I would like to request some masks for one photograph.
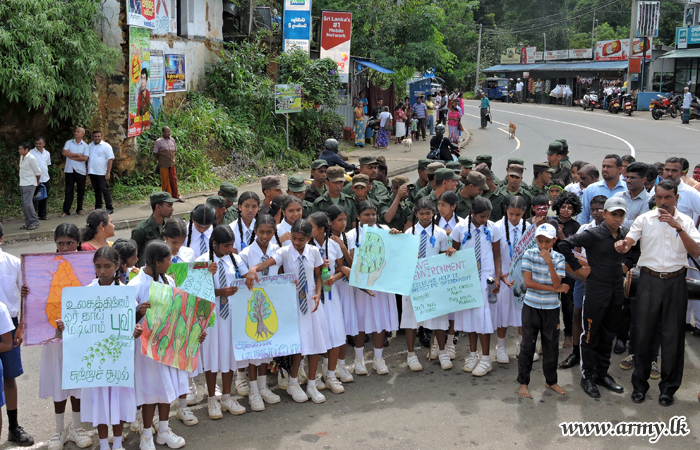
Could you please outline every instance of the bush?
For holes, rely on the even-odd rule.
[[[290,146],[293,141],[295,148],[299,149],[306,154],[311,154],[315,159],[323,149],[323,145],[326,139],[333,138],[340,141],[342,138],[342,132],[345,122],[343,117],[334,112],[321,109],[306,110],[305,108],[302,112],[290,115],[289,121],[290,127]]]

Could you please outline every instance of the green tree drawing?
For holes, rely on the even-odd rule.
[[[165,353],[168,347],[169,342],[169,338],[167,335],[162,337],[159,343],[158,348],[158,352],[159,360],[161,361],[164,359]]]
[[[193,369],[193,363],[195,359],[195,355],[199,347],[199,338],[202,332],[202,328],[199,323],[193,325],[192,330],[189,335],[188,342],[185,353],[188,359],[186,371],[191,372]]]
[[[173,348],[175,352],[173,363],[172,365],[175,367],[179,367],[179,353],[185,344],[187,336],[187,329],[186,324],[184,318],[180,316],[177,319],[177,324],[174,331]]]
[[[359,254],[358,269],[360,273],[371,273],[380,269],[385,262],[385,248],[384,243],[381,237],[374,233],[366,233],[366,237],[365,241],[359,250]]]
[[[257,323],[256,336],[266,339],[272,336],[272,334],[263,321],[269,318],[272,313],[271,304],[262,291],[256,290],[251,298],[249,308],[249,318],[253,323]]]

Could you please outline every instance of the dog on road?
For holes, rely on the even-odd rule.
[[[509,122],[509,139],[511,139],[515,138],[516,126],[516,125],[511,122]]]

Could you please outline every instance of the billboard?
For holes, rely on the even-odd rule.
[[[560,60],[564,60],[569,58],[569,51],[567,50],[557,50],[553,51],[545,51],[543,54],[543,59],[546,61]]]
[[[660,1],[639,1],[637,4],[637,16],[636,37],[658,37],[660,9]]]
[[[519,64],[521,59],[521,48],[508,48],[501,54],[501,64]]]
[[[349,79],[349,70],[351,38],[352,17],[352,13],[348,12],[342,12],[322,11],[322,17],[320,47],[320,58],[329,58],[337,63],[339,76],[342,83],[348,83]]]
[[[283,33],[283,51],[290,51],[294,48],[298,48],[308,53],[310,50],[310,43],[312,30],[311,25],[311,0],[284,0]]]
[[[586,48],[588,49],[569,49],[568,52],[568,58],[571,59],[592,59],[593,55],[593,52],[591,48]]]
[[[534,64],[535,62],[536,47],[523,47],[521,50],[520,60],[520,64]]]
[[[648,38],[643,38],[639,39],[634,39],[632,51],[630,53],[629,39],[622,39],[606,41],[598,41],[596,44],[596,48],[595,61],[625,61],[630,59],[630,56],[641,58],[643,55],[643,39],[647,39],[647,52],[646,59],[651,60],[651,40]]]
[[[176,12],[168,8],[168,1],[164,0],[126,0],[127,18],[127,25],[151,29],[157,34],[176,33],[177,29]],[[170,5],[173,9],[175,5]]]
[[[129,52],[129,102],[128,137],[139,136],[142,132],[150,129],[150,120],[151,94],[148,88],[149,84],[150,70],[150,30],[144,28],[130,27],[129,36],[130,41]]]

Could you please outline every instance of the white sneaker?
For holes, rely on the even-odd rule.
[[[238,395],[244,397],[244,396],[248,396],[250,393],[250,387],[249,382],[247,376],[245,376],[240,378],[238,377],[236,378],[236,382],[235,384]]]
[[[496,348],[497,352],[497,362],[501,364],[506,364],[510,362],[509,356],[505,348],[503,347],[499,347],[497,344]]]
[[[265,406],[262,398],[260,394],[252,394],[252,392],[249,396],[249,400],[252,412],[253,411],[263,411],[265,410]]]
[[[437,338],[433,338],[433,342],[431,346],[430,347],[430,351],[426,357],[430,361],[435,360],[433,359],[438,359],[438,347]]]
[[[138,417],[135,421],[131,423],[129,427],[131,431],[136,432],[140,434],[143,432],[143,421],[142,417]]]
[[[517,342],[516,345],[516,352],[515,357],[518,358],[519,356],[520,350],[520,346],[521,346],[520,342]]]
[[[217,380],[217,384],[215,386],[215,398],[220,399],[222,395],[221,387],[219,385]]]
[[[175,434],[170,427],[163,433],[160,432],[157,434],[156,441],[159,445],[166,445],[170,448],[175,449],[183,447],[186,443],[184,438]]]
[[[68,435],[65,430],[59,433],[55,431],[48,443],[48,450],[62,450],[65,443],[68,442]]]
[[[538,361],[540,358],[539,354],[536,350],[535,353],[533,355],[533,361]]]
[[[415,355],[407,358],[407,364],[410,370],[414,372],[421,371],[423,368],[422,364],[419,362],[418,357]]]
[[[91,446],[93,443],[92,439],[88,436],[86,431],[82,428],[74,428],[72,425],[69,429],[69,440],[75,442],[77,446],[81,448],[85,448]]]
[[[339,378],[341,382],[346,383],[354,382],[354,379],[347,369],[344,364],[342,365],[339,364],[336,369],[336,374],[338,378]]]
[[[176,418],[182,421],[185,425],[189,426],[193,426],[198,424],[198,420],[190,408],[186,407],[177,409]]]
[[[153,437],[151,436],[147,437],[143,436],[141,436],[140,441],[140,447],[139,445],[140,450],[155,450],[155,446],[154,444]]]
[[[278,387],[283,390],[287,390],[289,384],[289,380],[290,376],[288,372],[283,369],[280,369],[278,373],[277,382],[278,380]]]
[[[326,386],[323,380],[321,373],[317,373],[316,376],[316,389],[320,391],[326,389]]]
[[[451,360],[457,359],[456,358],[456,348],[453,342],[448,342],[445,347],[445,352],[447,353]]]
[[[367,375],[368,373],[367,369],[366,368],[365,363],[363,359],[355,359],[354,364],[354,373],[358,375]]]
[[[463,371],[471,373],[479,363],[479,359],[478,355],[476,356],[469,356],[469,357],[465,359],[465,362],[463,367]]]
[[[475,376],[480,377],[485,375],[491,371],[492,370],[492,366],[490,362],[488,362],[481,360],[476,367],[472,372],[472,375]]]
[[[221,406],[219,402],[216,398],[210,398],[208,401],[208,415],[211,420],[221,419],[223,416],[221,409]]]
[[[374,358],[373,363],[373,367],[375,371],[378,375],[385,375],[389,373],[389,371],[383,358]]]
[[[336,394],[340,394],[345,392],[345,390],[342,384],[338,378],[334,376],[335,377],[326,377],[326,384],[329,389],[334,393]]]
[[[306,394],[311,398],[313,402],[318,404],[321,403],[325,402],[326,400],[325,396],[319,392],[317,388],[314,386],[307,386]]]
[[[188,406],[191,406],[197,403],[197,388],[195,383],[194,382],[190,382],[190,388],[189,392],[186,397],[186,401]]]
[[[299,403],[303,403],[308,401],[308,397],[302,388],[298,385],[289,385],[287,392],[292,396],[293,400]]]
[[[439,361],[442,369],[444,370],[448,370],[452,368],[453,366],[452,362],[448,354],[444,353],[438,356]]]
[[[258,390],[261,397],[266,403],[271,404],[275,404],[280,402],[282,398],[278,395],[272,392],[269,388],[266,387]]]
[[[245,413],[247,409],[241,405],[233,398],[229,397],[228,399],[221,401],[221,408],[222,412],[228,411],[234,415],[240,415]]]
[[[308,379],[307,373],[306,372],[304,368],[303,359],[298,371],[298,375],[299,385],[307,383]]]

